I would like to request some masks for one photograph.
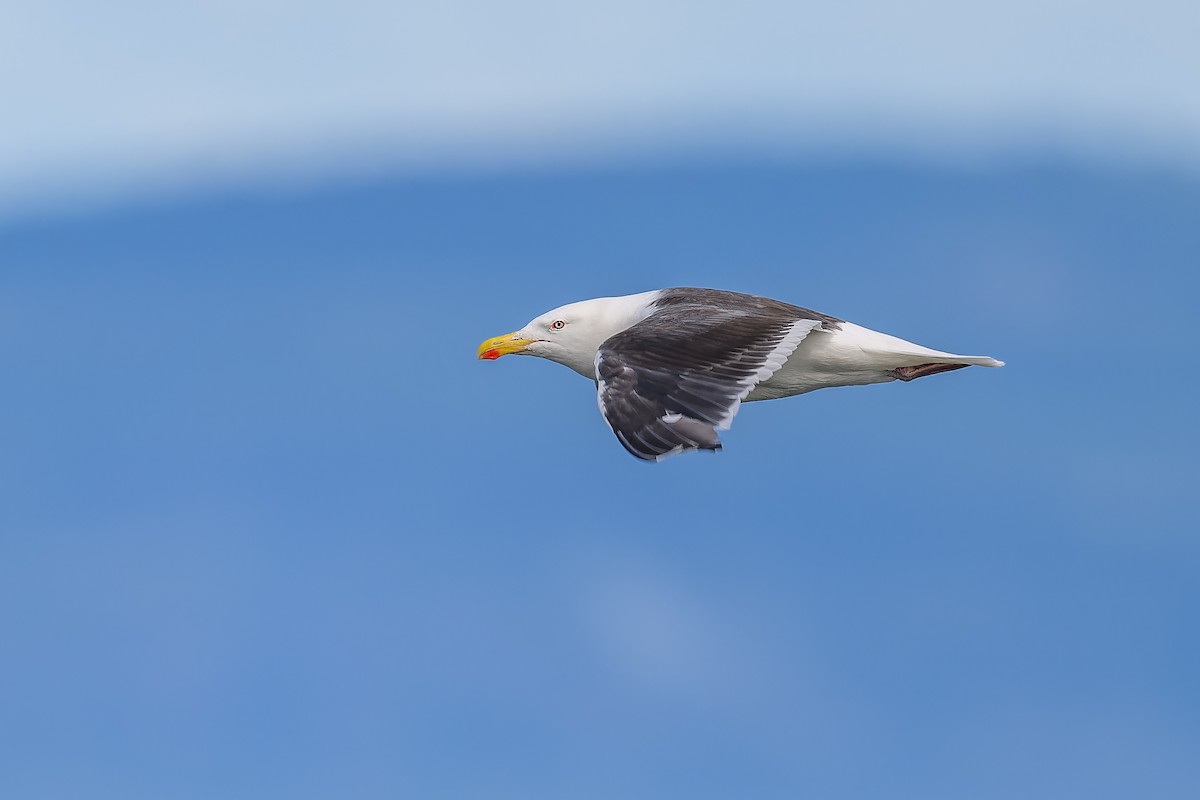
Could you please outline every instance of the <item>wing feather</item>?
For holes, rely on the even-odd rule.
[[[673,303],[603,342],[595,359],[598,405],[615,436],[630,453],[643,460],[659,460],[675,453],[694,450],[718,450],[721,446],[717,431],[728,429],[742,402],[757,384],[772,377],[809,333],[831,318],[810,318],[774,307],[753,306],[729,309],[713,302]]]

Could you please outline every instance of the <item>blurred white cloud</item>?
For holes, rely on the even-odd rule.
[[[777,669],[772,663],[770,648],[739,630],[737,615],[706,602],[703,594],[637,555],[610,553],[592,556],[576,582],[581,625],[600,664],[622,684],[665,701],[683,700],[693,707],[700,704],[709,709],[742,708],[769,684]]]
[[[729,666],[729,655],[739,651],[727,640],[730,632],[714,624],[712,609],[704,609],[697,598],[658,575],[651,575],[646,570],[625,567],[597,576],[585,594],[586,629],[591,632],[597,648],[612,667],[637,683],[658,691],[682,691],[702,696],[726,682],[714,674]]]
[[[284,175],[351,169],[384,161],[421,164],[498,163],[730,143],[783,149],[866,146],[962,156],[1044,145],[1106,156],[1200,165],[1200,50],[1194,43],[1200,7],[1189,2],[1105,3],[1018,1],[982,4],[935,0],[825,4],[753,0],[741,4],[647,0],[578,4],[526,0],[498,3],[456,0],[436,4],[251,0],[174,4],[129,0],[100,4],[53,1],[6,5],[0,35],[0,89],[7,111],[0,141],[0,212],[87,194],[102,195],[249,173]]]

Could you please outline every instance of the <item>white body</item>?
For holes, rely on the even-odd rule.
[[[782,367],[767,380],[756,386],[747,397],[746,401],[773,399],[807,392],[822,388],[887,382],[898,379],[892,371],[900,367],[934,363],[999,366],[1003,363],[989,357],[960,355],[934,350],[848,322],[842,322],[837,331],[813,330],[798,346]]]

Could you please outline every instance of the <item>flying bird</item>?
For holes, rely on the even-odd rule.
[[[595,381],[600,412],[624,448],[639,459],[657,461],[680,452],[722,449],[717,431],[728,430],[743,401],[776,399],[829,387],[905,381],[971,366],[1000,367],[1004,363],[990,357],[958,355],[931,349],[821,313],[773,299],[714,289],[672,288],[625,296],[600,298],[567,304],[539,316],[518,331],[486,340],[477,351],[480,359],[493,360],[508,354],[533,355],[560,363]]]

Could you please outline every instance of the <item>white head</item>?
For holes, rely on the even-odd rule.
[[[652,300],[660,293],[653,291],[629,296],[600,298],[568,304],[540,315],[515,332],[487,340],[479,347],[478,358],[492,360],[508,354],[532,355],[561,363],[589,378],[594,378],[596,353],[601,343],[613,335],[644,319],[650,313]]]

